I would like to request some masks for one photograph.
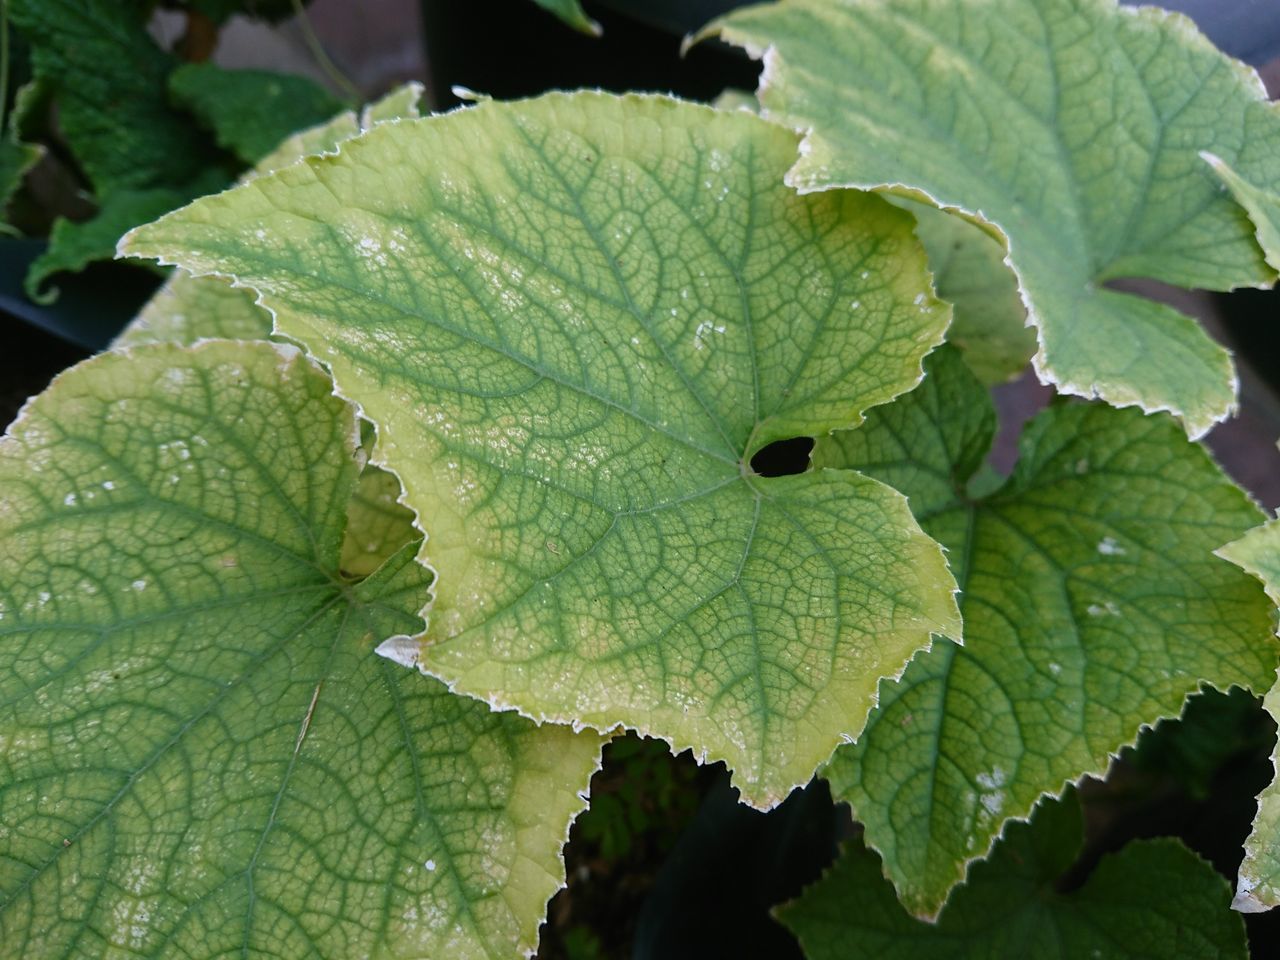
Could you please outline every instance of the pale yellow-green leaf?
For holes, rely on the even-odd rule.
[[[412,80],[392,90],[378,100],[366,105],[361,112],[361,128],[367,130],[379,123],[405,119],[413,119],[420,116],[420,105],[425,92],[423,84]],[[301,155],[308,155],[317,151],[307,150]]]
[[[357,422],[349,405],[331,395],[331,381],[294,349],[262,343],[207,342],[193,349],[163,344],[94,358],[63,375],[27,408],[0,444],[0,955],[17,958],[256,957],[487,958],[532,952],[547,898],[564,882],[560,848],[598,758],[599,738],[499,714],[387,662],[373,651],[383,638],[419,632],[430,577],[408,545],[364,581],[352,582],[338,567],[343,531],[359,468]]]
[[[1026,311],[1019,294],[1015,274],[1006,266],[1004,248],[982,228],[920,201],[889,195],[889,200],[917,217],[916,232],[926,250],[938,297],[953,304],[954,317],[946,339],[963,351],[970,367],[985,383],[996,384],[1010,380],[1023,371],[1036,350],[1035,332],[1026,325]],[[717,109],[759,111],[759,103],[753,94],[728,87],[712,103]]]
[[[424,553],[440,574],[423,649],[402,654],[460,690],[529,715],[609,730],[620,723],[729,764],[747,802],[769,806],[808,778],[841,739],[859,733],[881,677],[896,675],[933,633],[958,634],[952,580],[937,545],[922,534],[898,493],[849,471],[762,478],[748,464],[771,441],[857,425],[864,410],[910,388],[919,378],[921,357],[943,336],[949,311],[934,299],[910,218],[876,197],[851,191],[800,197],[781,183],[797,147],[793,134],[754,117],[661,98],[582,93],[509,104],[490,102],[446,115],[376,128],[332,156],[314,158],[190,207],[132,235],[124,250],[177,262],[191,271],[232,276],[261,293],[279,328],[333,368],[338,386],[378,426],[378,456],[397,472],[429,535]]]
[[[190,345],[201,339],[266,340],[271,332],[270,314],[255,305],[252,291],[233,287],[219,278],[194,278],[176,269],[157,290],[135,318],[120,333],[112,347],[126,347],[151,343],[176,343]]]
[[[369,463],[363,470],[348,508],[347,524],[340,560],[340,569],[345,576],[361,578],[369,576],[388,558],[417,537],[414,529],[412,512],[398,502],[402,487],[395,475]]]
[[[752,113],[759,113],[759,105],[754,95],[747,91],[734,88],[727,88],[711,101],[711,105],[717,109],[726,110],[745,110]]]

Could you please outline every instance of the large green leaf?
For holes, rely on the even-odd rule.
[[[267,339],[272,331],[270,313],[255,304],[253,293],[215,277],[196,278],[176,269],[114,342],[115,347],[157,342],[193,343],[201,338]],[[398,87],[379,100],[366,106],[359,116],[353,111],[342,111],[324,123],[292,133],[266,154],[244,178],[249,179],[295,162],[308,155],[334,151],[340,143],[379,123],[417,117],[423,87],[414,81]]]
[[[81,223],[59,219],[51,232],[49,250],[33,263],[24,283],[29,297],[44,304],[54,300],[58,291],[43,289],[49,276],[61,271],[79,271],[95,260],[109,258],[122,233],[198,195],[224,186],[229,178],[219,165],[221,155],[188,115],[172,108],[165,83],[177,61],[158,47],[146,30],[152,4],[133,0],[10,0],[7,11],[30,45],[33,71],[45,94],[56,98],[58,127],[76,162],[88,177],[100,207],[93,217]]]
[[[1244,912],[1262,912],[1280,904],[1280,743],[1272,754],[1272,764],[1279,776],[1259,795],[1257,812],[1252,831],[1245,844],[1245,856],[1239,870],[1237,892],[1232,906]],[[1280,606],[1280,520],[1273,521],[1249,531],[1241,538],[1219,549],[1218,554],[1257,576],[1264,584],[1273,604]],[[1264,700],[1264,708],[1280,723],[1280,674]]]
[[[1254,72],[1216,51],[1186,18],[1150,8],[1122,9],[1112,0],[786,0],[736,11],[708,28],[758,54],[768,49],[760,94],[766,114],[808,132],[800,156],[787,181],[806,192],[850,185],[888,190],[959,210],[1003,235],[1041,344],[1034,361],[1041,376],[1067,392],[1179,414],[1192,436],[1203,433],[1235,406],[1231,358],[1190,319],[1163,305],[1105,288],[1106,281],[1135,276],[1213,289],[1274,282],[1276,272],[1265,263],[1246,217],[1198,154],[1209,149],[1251,181],[1274,187],[1280,176],[1275,157],[1280,125]]]
[[[1026,311],[1019,294],[1016,276],[1007,266],[1003,247],[980,227],[960,217],[943,212],[931,205],[904,197],[889,196],[890,201],[914,214],[917,222],[916,231],[926,251],[938,297],[953,304],[953,320],[946,339],[964,351],[968,363],[984,382],[995,384],[1008,381],[1023,371],[1036,349],[1035,332],[1026,325]],[[753,95],[729,87],[712,102],[717,109],[759,111],[759,103]]]
[[[1073,793],[1063,801],[1044,802],[1030,824],[1012,824],[989,861],[975,867],[967,884],[959,889],[935,925],[910,917],[896,900],[874,854],[855,841],[827,875],[779,913],[784,923],[796,933],[809,960],[921,960],[1008,960],[1012,958],[1108,958],[1112,960],[1213,960],[1248,957],[1243,923],[1227,909],[1228,888],[1212,867],[1174,840],[1137,841],[1103,858],[1081,888],[1063,891],[1058,883],[1080,849],[1082,829],[1081,809]]]
[[[169,105],[166,83],[176,61],[154,43],[145,26],[152,4],[138,0],[8,0],[9,15],[30,44],[34,75],[52,88],[57,99],[59,128],[99,196],[124,188],[171,187],[191,181],[209,164],[213,145],[189,117]]]
[[[373,653],[380,638],[419,631],[429,577],[408,546],[362,583],[343,578],[337,567],[360,451],[355,417],[324,376],[293,348],[212,342],[193,348],[157,346],[101,356],[66,373],[26,410],[0,445],[0,937],[4,955],[24,958],[136,956],[492,957],[532,950],[546,900],[563,880],[559,850],[598,756],[599,738],[495,714],[429,680],[407,674]]]
[[[171,73],[168,80],[170,94],[176,104],[188,110],[214,132],[218,143],[249,164],[257,163],[269,154],[291,133],[325,122],[341,110],[343,104],[314,81],[302,76],[259,70],[227,70],[210,63],[184,64]]]
[[[862,739],[839,750],[827,770],[836,797],[849,800],[909,910],[934,916],[970,861],[985,855],[1007,819],[1026,817],[1039,797],[1084,774],[1105,772],[1111,755],[1136,738],[1142,726],[1180,714],[1184,699],[1204,684],[1267,689],[1276,666],[1267,599],[1255,581],[1213,555],[1214,548],[1254,525],[1260,513],[1171,418],[1093,404],[1063,404],[1042,413],[1024,431],[1018,467],[1003,487],[986,497],[976,497],[970,483],[991,442],[995,418],[985,391],[951,350],[931,356],[923,387],[872,414],[862,428],[818,441],[815,464],[857,468],[906,492],[923,527],[947,547],[962,593],[965,647],[944,643],[913,662],[898,683],[886,683]]]
[[[195,273],[219,273],[260,291],[281,332],[308,345],[379,428],[379,450],[429,529],[427,555],[439,576],[420,663],[457,689],[529,715],[606,729],[622,724],[729,764],[746,800],[765,807],[808,779],[839,741],[860,732],[880,677],[896,674],[933,633],[958,634],[952,582],[937,545],[923,536],[898,493],[849,471],[762,478],[747,465],[770,442],[857,424],[861,411],[909,388],[920,377],[920,358],[942,337],[948,311],[934,300],[909,217],[874,196],[851,192],[801,198],[780,182],[796,148],[793,135],[759,119],[662,98],[583,93],[510,104],[492,102],[439,117],[378,127],[341,149],[201,201],[131,235],[123,250],[172,260]]]
[[[133,227],[152,220],[182,205],[195,197],[223,188],[227,181],[219,170],[211,170],[194,182],[178,187],[157,187],[142,189],[120,189],[109,193],[91,218],[75,222],[60,217],[54,222],[46,250],[32,262],[24,279],[24,289],[28,297],[38,303],[47,304],[55,301],[60,291],[49,283],[51,278],[62,272],[80,272],[95,262],[111,259],[122,236]]]

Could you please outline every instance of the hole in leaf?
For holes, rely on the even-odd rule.
[[[756,474],[765,477],[777,477],[802,473],[808,468],[810,454],[814,446],[814,439],[810,437],[796,437],[773,442],[760,449],[751,459],[750,467]]]

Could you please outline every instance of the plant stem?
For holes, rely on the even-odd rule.
[[[187,14],[186,30],[178,45],[179,54],[188,62],[201,63],[209,60],[217,46],[218,34],[218,27],[209,17],[195,10],[190,10]]]
[[[305,42],[318,65],[335,85],[339,87],[356,105],[363,101],[363,96],[360,90],[345,76],[328,55],[313,28],[303,6],[303,0],[291,0]]]

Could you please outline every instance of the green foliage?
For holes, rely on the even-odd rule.
[[[1258,810],[1251,834],[1245,844],[1245,857],[1239,872],[1237,893],[1233,906],[1245,912],[1259,912],[1280,905],[1280,743],[1272,754],[1272,767],[1278,771],[1277,777],[1258,798]],[[1218,550],[1219,555],[1257,576],[1263,583],[1273,604],[1280,605],[1280,520],[1271,520]],[[1280,680],[1264,697],[1264,709],[1280,721]]]
[[[120,189],[143,189],[161,185],[176,186],[190,182],[206,169],[213,145],[190,118],[176,110],[169,102],[167,80],[177,61],[157,46],[146,31],[145,20],[151,4],[135,0],[9,0],[10,18],[30,45],[34,76],[49,86],[58,104],[58,120],[61,132],[99,197]]]
[[[23,128],[33,101],[40,97],[35,82],[26,85],[15,93],[13,108],[0,131],[0,221],[4,221],[9,203],[22,184],[25,175],[45,155],[42,145],[24,142],[25,132]]]
[[[568,960],[604,960],[606,955],[601,946],[598,937],[593,932],[578,928],[566,934],[565,943],[565,948]]]
[[[348,507],[348,524],[339,561],[339,572],[344,578],[361,579],[370,576],[402,548],[418,538],[413,525],[413,513],[399,502],[400,484],[395,475],[372,464],[366,464]]]
[[[1280,121],[1253,72],[1215,50],[1187,19],[1150,8],[1123,11],[1111,0],[789,0],[738,10],[708,29],[757,53],[770,50],[760,94],[766,115],[809,133],[787,181],[804,191],[856,186],[895,192],[961,212],[1002,234],[1040,338],[1036,370],[1065,392],[1179,414],[1194,437],[1234,409],[1234,385],[1230,357],[1190,319],[1163,305],[1105,288],[1108,281],[1135,276],[1212,289],[1273,283],[1276,271],[1264,261],[1247,219],[1198,154],[1209,148],[1250,181],[1276,183]]]
[[[20,956],[507,956],[532,951],[547,900],[565,880],[560,850],[609,735],[635,729],[611,747],[624,776],[601,779],[578,834],[605,858],[625,859],[688,814],[694,795],[666,761],[667,745],[726,763],[744,802],[766,809],[819,771],[864,826],[831,871],[780,914],[811,956],[1236,956],[1245,948],[1223,881],[1175,841],[1132,843],[1087,872],[1073,782],[1092,774],[1204,687],[1276,697],[1277,529],[1186,435],[1202,433],[1234,404],[1231,362],[1187,317],[1104,286],[1128,275],[1217,288],[1271,282],[1280,263],[1280,125],[1251,76],[1175,17],[1117,10],[1112,0],[792,0],[737,12],[713,28],[764,57],[763,118],[729,97],[720,111],[663,97],[561,93],[419,119],[415,84],[355,113],[300,79],[183,65],[145,32],[149,1],[10,0],[38,77],[3,133],[0,196],[20,179],[42,90],[99,209],[82,224],[59,223],[30,284],[103,256],[123,231],[241,176],[238,185],[129,232],[119,249],[180,266],[110,352],[66,373],[27,407],[0,444],[0,943]],[[1026,427],[1010,478],[986,467],[996,419],[986,386],[1019,374],[1030,357],[1059,389],[1112,403],[1057,402]],[[1264,792],[1234,901],[1243,912],[1275,904],[1280,792]],[[1238,729],[1226,714],[1165,737],[1166,763],[1206,791],[1205,736],[1228,750]],[[756,458],[797,437],[816,441],[807,470],[769,476]],[[285,4],[189,0],[205,27],[243,7],[273,17]],[[564,949],[585,959],[607,949],[591,931],[566,923]],[[596,29],[577,2],[538,1],[583,31]]]
[[[949,215],[929,205],[904,198],[893,198],[895,203],[910,211],[917,219],[917,233],[927,253],[939,297],[953,304],[954,318],[947,337],[949,343],[962,350],[969,368],[985,383],[994,384],[1013,379],[1025,369],[1036,348],[1035,331],[1026,325],[1027,312],[1019,295],[1016,277],[1005,263],[1002,246],[981,229],[957,216]]]
[[[1079,851],[1082,830],[1081,811],[1073,791],[1062,801],[1045,801],[1029,823],[1012,824],[988,861],[977,865],[934,925],[912,918],[896,900],[891,886],[881,875],[876,856],[854,841],[828,875],[780,913],[782,921],[796,933],[810,960],[851,960],[863,957],[881,960],[1003,960],[1010,957],[1203,958],[1247,957],[1243,923],[1225,907],[1229,895],[1225,882],[1212,868],[1173,840],[1138,841],[1104,859],[1080,889],[1061,889],[1060,881]]]
[[[120,237],[132,227],[156,218],[193,198],[221,185],[221,178],[215,175],[213,183],[195,184],[188,190],[176,190],[166,187],[138,189],[121,189],[109,194],[91,219],[77,223],[62,219],[56,220],[50,235],[48,248],[32,264],[23,283],[27,294],[35,302],[47,303],[56,298],[56,290],[46,290],[43,285],[55,274],[63,271],[78,272],[93,262],[110,258]]]
[[[1027,313],[1019,293],[1015,274],[1006,266],[1002,245],[982,229],[957,216],[949,215],[928,204],[892,195],[887,199],[916,216],[916,233],[925,248],[938,297],[953,304],[954,314],[947,340],[964,351],[969,365],[984,382],[995,384],[1011,379],[1023,371],[1035,350],[1035,334],[1026,324]],[[752,94],[728,88],[716,98],[713,105],[722,110],[747,110],[758,114],[760,106]]]
[[[1141,778],[1157,779],[1174,785],[1192,801],[1201,802],[1210,800],[1224,767],[1244,757],[1269,750],[1275,740],[1273,727],[1262,721],[1259,698],[1236,686],[1225,693],[1209,687],[1188,700],[1178,720],[1164,720],[1142,734],[1134,748],[1126,750],[1122,756],[1131,769]]]
[[[218,955],[231,950],[273,955],[490,957],[532,948],[545,901],[562,880],[558,850],[598,758],[599,738],[496,714],[374,655],[380,638],[420,631],[419,609],[430,577],[407,544],[360,582],[340,567],[344,538],[396,545],[362,508],[349,506],[360,470],[358,433],[352,408],[331,395],[331,381],[292,348],[212,341],[192,349],[163,345],[103,356],[70,371],[28,408],[0,447],[0,650],[0,939],[15,956]]]
[[[48,102],[41,105],[46,115],[56,106],[58,141],[66,147],[85,178],[99,209],[84,221],[55,219],[47,252],[34,262],[25,280],[27,295],[44,304],[58,296],[47,284],[54,273],[79,271],[94,261],[110,259],[123,232],[228,183],[240,165],[260,162],[295,131],[326,121],[341,109],[342,103],[304,77],[252,70],[225,70],[207,63],[181,65],[174,53],[161,49],[146,28],[153,4],[139,0],[13,0],[8,6],[13,23],[29,46],[35,79]],[[0,195],[6,201],[39,154],[11,131],[0,153]],[[294,9],[294,3],[211,2],[188,5],[219,23],[235,11],[272,18]]]
[[[203,338],[223,338],[245,340],[265,340],[271,332],[271,319],[268,313],[255,305],[252,292],[213,278],[194,278],[175,270],[137,315],[120,334],[114,346],[130,346],[147,343],[171,342],[189,345]]]
[[[608,760],[616,772],[614,779],[606,785],[593,783],[589,809],[579,818],[576,827],[583,841],[594,845],[603,859],[613,861],[625,859],[632,851],[637,837],[669,820],[684,821],[692,816],[697,798],[687,776],[680,776],[689,769],[672,766],[667,746],[659,741],[628,736],[616,739],[606,748]],[[662,838],[668,842],[673,838],[667,835]]]
[[[838,743],[859,733],[880,677],[896,674],[931,633],[957,635],[951,580],[936,545],[922,535],[898,494],[850,471],[759,478],[746,465],[770,441],[855,425],[861,411],[913,385],[922,356],[940,337],[948,315],[933,299],[907,216],[862,193],[799,198],[780,183],[796,148],[793,136],[746,113],[726,114],[665,99],[578,94],[479,107],[410,124],[386,125],[328,155],[255,179],[130,234],[122,249],[174,261],[194,274],[216,273],[258,290],[281,332],[308,345],[380,429],[380,453],[399,475],[429,531],[428,556],[440,575],[422,649],[406,656],[456,689],[537,718],[611,729],[618,723],[729,764],[746,801],[767,808],[807,779]]]
[[[183,65],[169,75],[169,90],[173,102],[188,111],[213,133],[218,144],[248,164],[258,163],[294,132],[325,122],[341,111],[343,104],[314,82],[304,77],[257,70],[226,70],[209,63]]]
[[[26,174],[43,155],[43,149],[38,145],[22,143],[15,138],[7,137],[0,140],[0,216],[21,185]]]
[[[223,280],[215,277],[194,277],[176,270],[116,340],[117,347],[163,341],[190,344],[202,338],[267,339],[271,332],[270,313],[256,305],[251,290],[231,287]],[[300,130],[283,139],[245,175],[247,179],[293,163],[308,155],[335,151],[340,143],[381,122],[417,117],[422,87],[411,82],[393,90],[377,102],[367,105],[359,116],[353,111],[342,111],[321,124]]]
[[[16,92],[12,109],[5,120],[0,136],[0,232],[16,232],[8,221],[9,204],[21,188],[27,173],[44,157],[45,149],[42,144],[26,142],[31,133],[31,115],[44,97],[42,85],[34,81],[25,85]]]
[[[944,349],[930,356],[925,383],[909,396],[871,413],[862,428],[821,441],[813,454],[816,464],[857,468],[905,492],[924,528],[947,547],[962,593],[965,647],[944,643],[912,662],[899,682],[882,687],[879,705],[858,744],[840,748],[828,769],[834,795],[849,800],[909,910],[934,916],[971,859],[983,857],[1009,817],[1026,817],[1038,799],[1085,773],[1104,773],[1112,754],[1136,738],[1141,727],[1180,713],[1184,700],[1204,683],[1267,690],[1277,665],[1267,600],[1256,583],[1211,555],[1217,545],[1257,523],[1259,513],[1198,445],[1187,442],[1172,419],[1095,405],[1057,405],[1027,426],[1016,471],[999,490],[977,497],[969,485],[993,438],[994,412],[984,390],[954,353]]]
[[[1239,204],[1247,211],[1255,226],[1257,239],[1271,267],[1280,271],[1280,194],[1275,189],[1261,186],[1248,181],[1214,155],[1205,153],[1203,158],[1213,166]]]

